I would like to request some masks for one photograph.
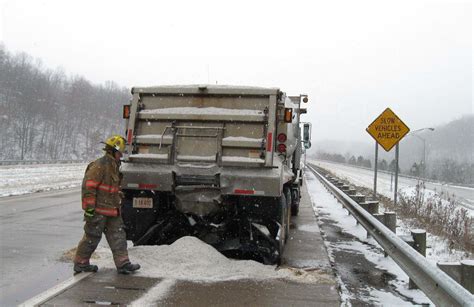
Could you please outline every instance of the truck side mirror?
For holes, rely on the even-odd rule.
[[[311,125],[308,123],[304,123],[303,128],[303,140],[305,148],[308,149],[311,147],[311,140],[310,142],[311,134]]]

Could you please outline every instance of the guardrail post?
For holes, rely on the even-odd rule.
[[[384,223],[386,227],[390,229],[393,233],[396,233],[396,213],[394,212],[384,212]]]
[[[386,227],[394,233],[396,233],[396,213],[394,212],[384,212],[383,222]],[[384,257],[387,257],[389,253],[385,252],[384,252]]]
[[[411,230],[411,233],[415,244],[414,248],[421,254],[426,257],[426,231],[422,229],[413,229],[415,230]]]
[[[352,199],[359,204],[364,203],[365,201],[365,195],[361,194],[357,194],[357,192],[355,195],[351,196]]]
[[[356,194],[356,189],[352,187],[350,187],[348,191],[345,192],[347,195],[348,196],[351,198]],[[356,221],[356,225],[358,225],[359,224],[357,220]],[[348,212],[350,216],[350,212],[348,210]]]
[[[448,275],[454,280],[459,283],[461,283],[461,274],[462,276],[461,270],[461,266],[460,262],[439,262],[438,261],[437,266],[439,268]]]
[[[359,204],[362,208],[367,211],[367,207],[365,201],[365,195],[356,193],[355,195],[350,196],[353,200]],[[358,225],[359,223],[356,219],[356,224]],[[369,237],[369,233],[367,231],[367,237]]]
[[[414,242],[413,247],[415,250],[425,257],[426,257],[426,231],[422,229],[415,229],[411,231],[411,234]],[[418,287],[410,278],[409,281],[409,289],[418,289]]]
[[[438,262],[437,266],[448,275],[455,281],[461,285],[467,290],[474,294],[474,260],[466,260],[468,259],[457,262]]]
[[[378,213],[376,213],[372,215],[377,219],[377,220],[383,224],[384,224],[384,214]]]
[[[376,213],[372,215],[377,219],[377,220],[383,224],[384,224],[384,214]],[[366,236],[369,237],[369,234]]]
[[[379,201],[373,200],[368,200],[370,201],[366,201],[367,207],[367,211],[373,215],[378,214],[379,210]]]
[[[461,263],[461,285],[469,291],[474,294],[474,260],[462,260]]]
[[[352,197],[356,195],[356,193],[357,193],[355,188],[350,187],[348,191],[346,193],[348,196],[352,198]]]

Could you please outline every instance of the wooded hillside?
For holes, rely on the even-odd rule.
[[[79,76],[68,76],[60,70],[52,70],[43,68],[40,62],[24,53],[16,54],[9,53],[4,46],[0,46],[0,132],[0,160],[15,159],[90,159],[101,153],[99,142],[112,134],[124,134],[124,126],[121,117],[122,105],[127,104],[131,98],[129,89],[121,87],[112,82],[107,82],[102,85],[96,85]]]

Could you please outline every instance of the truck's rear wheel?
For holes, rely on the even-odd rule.
[[[292,189],[291,195],[292,195],[291,210],[291,214],[292,216],[296,216],[300,213],[299,212],[300,196],[299,189]]]
[[[279,199],[280,219],[280,227],[279,232],[277,237],[278,249],[278,258],[277,263],[281,265],[282,257],[286,240],[288,234],[287,230],[288,226],[288,209],[287,202],[284,192]]]
[[[286,221],[286,228],[285,226],[286,234],[286,238],[285,243],[288,239],[290,230],[291,217],[291,213],[292,201],[293,200],[292,196],[291,191],[289,188],[285,188],[286,207],[286,213],[285,211]]]

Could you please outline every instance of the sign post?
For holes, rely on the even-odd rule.
[[[406,124],[389,108],[387,108],[370,124],[366,130],[376,141],[375,156],[374,181],[374,196],[376,195],[377,181],[377,169],[378,149],[378,145],[381,145],[384,150],[388,152],[396,145],[396,154],[395,160],[396,160],[394,200],[394,204],[397,205],[397,190],[398,176],[399,142],[410,130]]]
[[[378,162],[378,144],[379,143],[375,142],[375,157],[374,174],[374,194],[373,192],[374,199],[376,199],[377,189],[377,180]]]
[[[399,145],[398,142],[396,146],[395,157],[396,162],[395,165],[395,175],[394,192],[395,190],[394,197],[394,205],[398,204],[397,203],[397,199],[398,183],[398,177],[399,153]]]

